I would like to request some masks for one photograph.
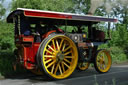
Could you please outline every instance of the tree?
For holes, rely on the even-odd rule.
[[[12,9],[10,10],[15,10],[17,8],[27,8],[36,9],[47,10],[54,11],[67,12],[71,11],[73,6],[72,0],[13,0],[12,3]]]
[[[44,4],[41,5],[42,9],[47,10],[55,11],[64,12],[71,12],[73,8],[73,4],[72,0],[42,0],[40,1]]]
[[[90,6],[90,0],[73,0],[74,5],[75,3],[73,10],[73,12],[80,14],[87,14],[89,10]]]
[[[2,19],[3,15],[4,15],[6,10],[5,9],[2,4],[4,2],[2,1],[4,0],[0,1],[0,21]]]

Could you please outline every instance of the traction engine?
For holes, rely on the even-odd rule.
[[[38,75],[45,75],[50,78],[55,79],[64,79],[68,77],[73,73],[76,68],[83,71],[87,69],[91,63],[93,63],[96,70],[100,73],[104,73],[108,72],[111,66],[111,57],[108,51],[104,49],[102,49],[98,50],[98,46],[107,42],[110,39],[106,39],[105,34],[106,33],[102,31],[97,29],[95,25],[100,22],[104,21],[105,22],[116,22],[117,20],[115,19],[99,17],[87,15],[83,16],[84,15],[80,15],[65,13],[46,11],[27,9],[19,8],[8,15],[7,22],[10,23],[14,23],[15,35],[15,44],[17,48],[15,51],[17,62],[25,68],[29,70]]]

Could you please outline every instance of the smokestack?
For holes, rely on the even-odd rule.
[[[91,4],[90,8],[88,12],[88,14],[94,14],[96,10],[96,9],[104,4],[104,0],[91,0]]]
[[[114,8],[120,6],[118,5],[124,6],[128,6],[128,0],[91,0],[91,5],[89,10],[88,13],[90,15],[94,14],[97,8],[101,6],[104,6],[105,7],[105,11],[108,13],[110,13],[113,7]]]

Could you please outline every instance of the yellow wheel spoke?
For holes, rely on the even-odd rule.
[[[100,69],[102,69],[102,63],[100,66]]]
[[[64,51],[66,44],[64,43],[62,50],[63,51]]]
[[[106,65],[104,63],[104,69],[106,69]]]
[[[97,66],[100,67],[100,64],[98,63],[97,62]]]
[[[100,64],[100,62],[97,62],[97,64]]]
[[[65,58],[73,58],[73,56],[65,56]]]
[[[58,41],[56,40],[57,49],[59,50],[60,49]]]
[[[100,61],[101,66],[102,65],[102,61]]]
[[[63,74],[65,71],[64,64],[62,62],[61,65],[62,63]]]
[[[97,61],[98,64],[102,64],[101,60],[102,61],[103,60],[99,59]]]
[[[103,56],[102,59],[103,62],[105,60]]]
[[[102,54],[102,59],[104,62],[105,55],[104,51]]]
[[[103,59],[105,57],[105,53],[103,53]]]
[[[100,59],[97,60],[99,64],[100,60]]]
[[[99,56],[98,55],[97,60],[100,60],[102,58]]]
[[[59,69],[61,76],[62,74],[62,70],[60,64],[59,65]]]
[[[105,64],[108,63],[108,59],[106,55],[105,56],[104,60]]]
[[[55,52],[55,51],[49,44],[48,46],[51,50]]]
[[[48,58],[46,57],[51,58],[55,56],[50,55],[44,55],[44,57],[45,57]]]
[[[64,39],[62,39],[60,44],[60,48],[59,51],[61,49]]]
[[[98,67],[99,66],[101,65],[100,60],[97,62]]]
[[[101,51],[99,55],[101,58],[103,56]]]
[[[55,50],[56,50],[56,48],[54,40],[52,40],[52,43]]]
[[[71,53],[72,53],[72,51],[68,51],[70,52],[67,52],[64,54],[65,56]]]
[[[55,68],[55,71],[54,73],[55,75],[58,69],[59,64],[59,62]]]
[[[47,68],[51,67],[56,61],[54,59],[54,61],[49,64],[48,64]]]
[[[103,64],[103,69],[106,69],[105,64]]]
[[[69,68],[70,68],[69,64],[68,66],[64,61],[62,63]]]
[[[50,51],[46,49],[46,52],[50,53],[51,54],[53,53],[51,52]]]
[[[65,59],[64,60],[70,64],[71,62],[69,60]]]
[[[46,64],[52,61],[52,59],[49,59],[45,61],[45,65]]]
[[[63,51],[65,52],[72,47],[70,46],[68,47]]]
[[[51,73],[53,73],[55,66],[55,64],[53,64],[52,68]]]
[[[102,68],[104,71],[104,64],[102,64]]]

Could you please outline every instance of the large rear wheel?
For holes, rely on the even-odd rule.
[[[111,57],[108,51],[104,50],[99,50],[96,55],[94,60],[94,64],[96,71],[100,72],[98,73],[103,73],[108,72],[111,66],[111,61],[112,63]]]
[[[77,48],[73,41],[68,37],[64,35],[59,34],[57,35],[54,34],[54,35],[49,36],[44,42],[41,48],[40,54],[41,62],[41,66],[43,69],[46,75],[53,79],[64,79],[70,76],[75,69],[77,65],[78,59],[78,53]]]

